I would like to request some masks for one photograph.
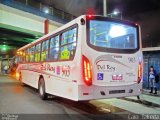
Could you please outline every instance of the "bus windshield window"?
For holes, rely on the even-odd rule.
[[[137,44],[137,31],[136,27],[131,26],[119,23],[112,22],[108,21],[105,21],[91,20],[89,26],[90,26],[89,30],[90,34],[90,44],[94,45],[95,46],[105,48],[122,49],[136,49],[138,45]]]

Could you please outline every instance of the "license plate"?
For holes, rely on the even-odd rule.
[[[120,74],[121,75],[112,75],[112,80],[122,80],[123,78],[124,77]]]

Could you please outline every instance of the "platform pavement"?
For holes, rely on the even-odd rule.
[[[132,113],[137,114],[160,114],[160,98],[159,96],[155,96],[148,94],[144,94],[143,92],[140,96],[140,100],[139,98],[138,100],[136,96],[121,98],[103,99],[97,100],[95,101],[102,102],[102,103],[107,105],[109,104],[113,106],[115,106],[122,109],[129,111]],[[123,111],[122,114],[124,114]]]
[[[143,89],[143,92],[142,93],[147,95],[154,96],[159,96],[160,98],[160,90],[157,91],[157,94],[154,94],[154,90],[153,89],[153,93],[148,93],[151,91],[148,89]]]

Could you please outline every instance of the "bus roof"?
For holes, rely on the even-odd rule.
[[[69,22],[64,25],[63,25],[52,32],[43,36],[36,40],[18,49],[18,51],[24,50],[25,49],[31,46],[34,46],[35,44],[41,42],[39,41],[47,40],[47,38],[63,30],[63,29],[67,29],[66,28],[71,26],[77,23],[77,19],[78,20],[82,18],[86,18],[84,17],[89,16],[90,18],[90,15],[82,15],[73,20]],[[108,16],[108,19],[110,19],[126,22],[127,23],[131,23],[136,25],[138,25],[132,22],[127,20],[123,20],[115,18],[109,18]],[[95,17],[106,18],[106,17],[99,15],[91,15],[92,18],[92,16]]]

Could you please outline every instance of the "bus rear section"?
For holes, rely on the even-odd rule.
[[[94,17],[92,18],[86,19],[86,40],[82,46],[82,80],[84,84],[79,85],[78,90],[79,94],[78,95],[80,100],[98,99],[105,98],[111,98],[131,96],[136,96],[141,94],[142,86],[142,64],[143,62],[142,57],[142,53],[140,50],[140,44],[139,27],[135,24],[127,22],[123,22],[118,20],[110,19],[99,17]]]

